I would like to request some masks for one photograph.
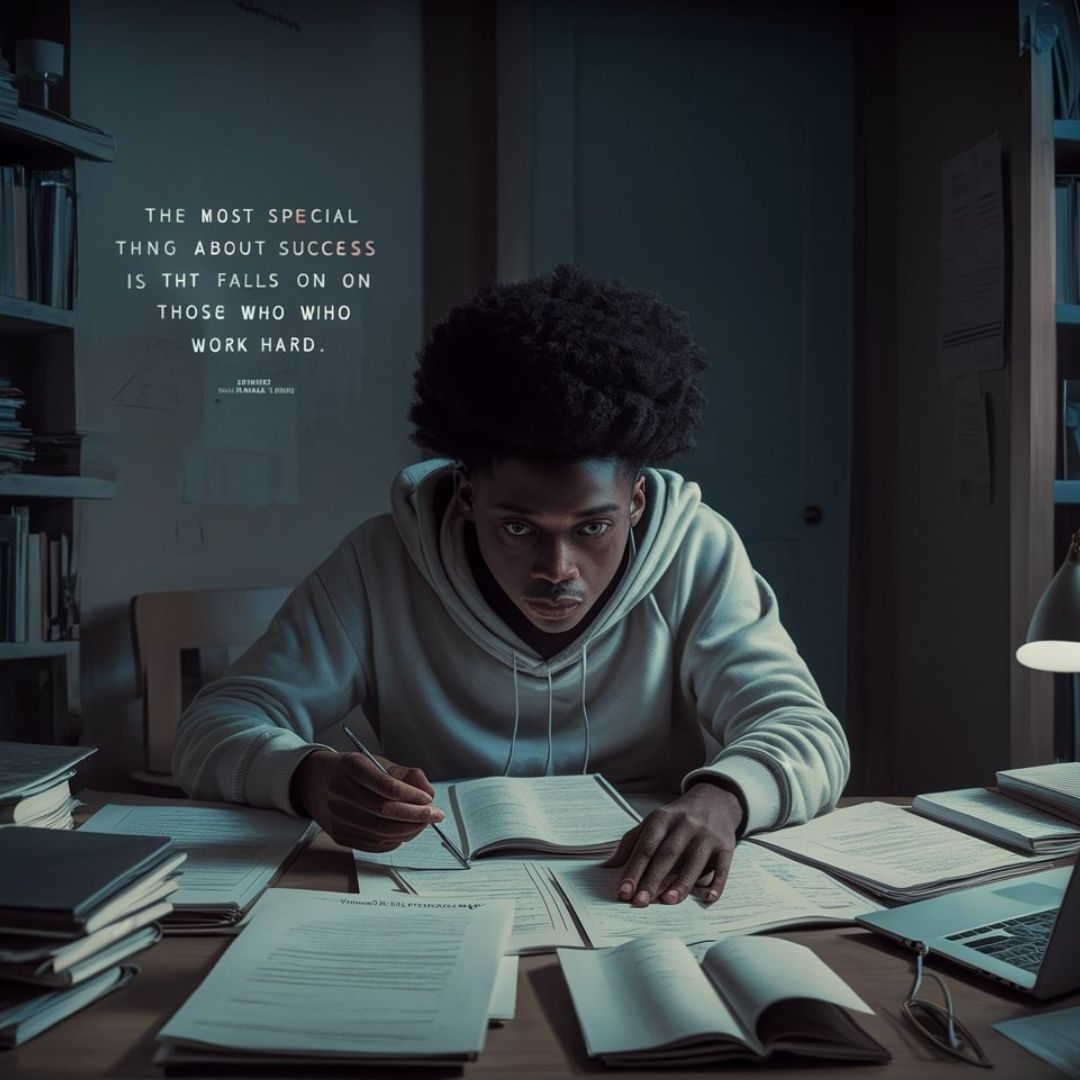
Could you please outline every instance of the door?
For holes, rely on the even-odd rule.
[[[755,565],[778,593],[781,615],[834,711],[843,716],[845,684],[850,419],[852,198],[851,29],[842,8],[772,5],[749,13],[725,5],[564,3],[536,0],[532,24],[529,269],[542,274],[564,260],[654,291],[689,313],[693,333],[709,354],[706,413],[696,452],[674,466],[701,485],[705,500],[739,529]]]

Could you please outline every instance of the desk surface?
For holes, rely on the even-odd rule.
[[[0,1053],[0,1075],[14,1078],[161,1077],[164,1071],[151,1065],[155,1033],[197,987],[232,938],[208,937],[168,937],[135,958],[142,971],[130,984],[17,1049]],[[782,935],[811,947],[861,994],[877,1015],[859,1021],[894,1054],[889,1066],[839,1067],[832,1063],[796,1069],[799,1080],[842,1076],[846,1079],[908,1080],[977,1075],[976,1068],[938,1056],[900,1018],[900,1002],[912,979],[911,954],[868,932],[850,927],[786,932]],[[488,1032],[487,1045],[479,1060],[465,1067],[465,1076],[546,1080],[550,1078],[608,1071],[588,1060],[570,1000],[554,954],[521,958],[516,1019]],[[1052,1010],[1080,1004],[1080,992],[1044,1005],[939,961],[935,967],[946,975],[961,1018],[982,1042],[999,1078],[1058,1078],[1062,1075],[989,1028],[992,1023],[1038,1010]],[[321,834],[293,863],[278,882],[278,887],[357,892],[351,854]],[[636,1078],[687,1076],[700,1080],[704,1072],[621,1072]],[[761,1068],[715,1070],[726,1077],[763,1077]]]

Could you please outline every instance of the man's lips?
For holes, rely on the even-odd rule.
[[[535,613],[539,618],[551,621],[563,621],[584,601],[574,598],[566,598],[555,601],[526,597],[525,602]]]

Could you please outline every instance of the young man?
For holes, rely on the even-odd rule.
[[[706,899],[719,896],[738,836],[806,819],[835,804],[849,771],[846,740],[779,619],[774,593],[752,568],[733,526],[701,502],[698,486],[657,465],[690,450],[704,401],[696,380],[705,363],[681,315],[654,296],[592,279],[570,266],[546,278],[494,286],[451,312],[420,353],[412,415],[417,444],[440,457],[403,470],[392,487],[392,513],[364,522],[292,593],[266,632],[224,677],[202,689],[179,723],[174,768],[189,794],[307,813],[344,845],[370,850],[390,849],[440,818],[428,779],[600,772],[624,790],[681,792],[625,836],[609,863],[624,866],[617,895],[636,904],[681,902],[712,871]],[[356,753],[335,753],[319,743],[357,705],[378,734],[390,777]],[[720,744],[709,760],[703,728]]]

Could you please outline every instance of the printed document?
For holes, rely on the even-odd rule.
[[[512,903],[469,904],[415,899],[373,899],[333,892],[275,888],[263,898],[257,915],[226,951],[197,990],[164,1027],[157,1038],[166,1043],[239,1052],[322,1057],[417,1059],[473,1056],[482,1049],[498,970],[513,920]]]
[[[615,946],[632,939],[648,936],[674,937],[684,943],[710,942],[727,936],[804,923],[851,922],[860,914],[878,909],[878,905],[812,867],[802,866],[774,853],[747,843],[737,845],[722,897],[707,905],[694,894],[675,906],[656,902],[642,909],[614,898],[624,868],[606,868],[598,864],[566,866],[548,865],[578,918],[593,948]]]

